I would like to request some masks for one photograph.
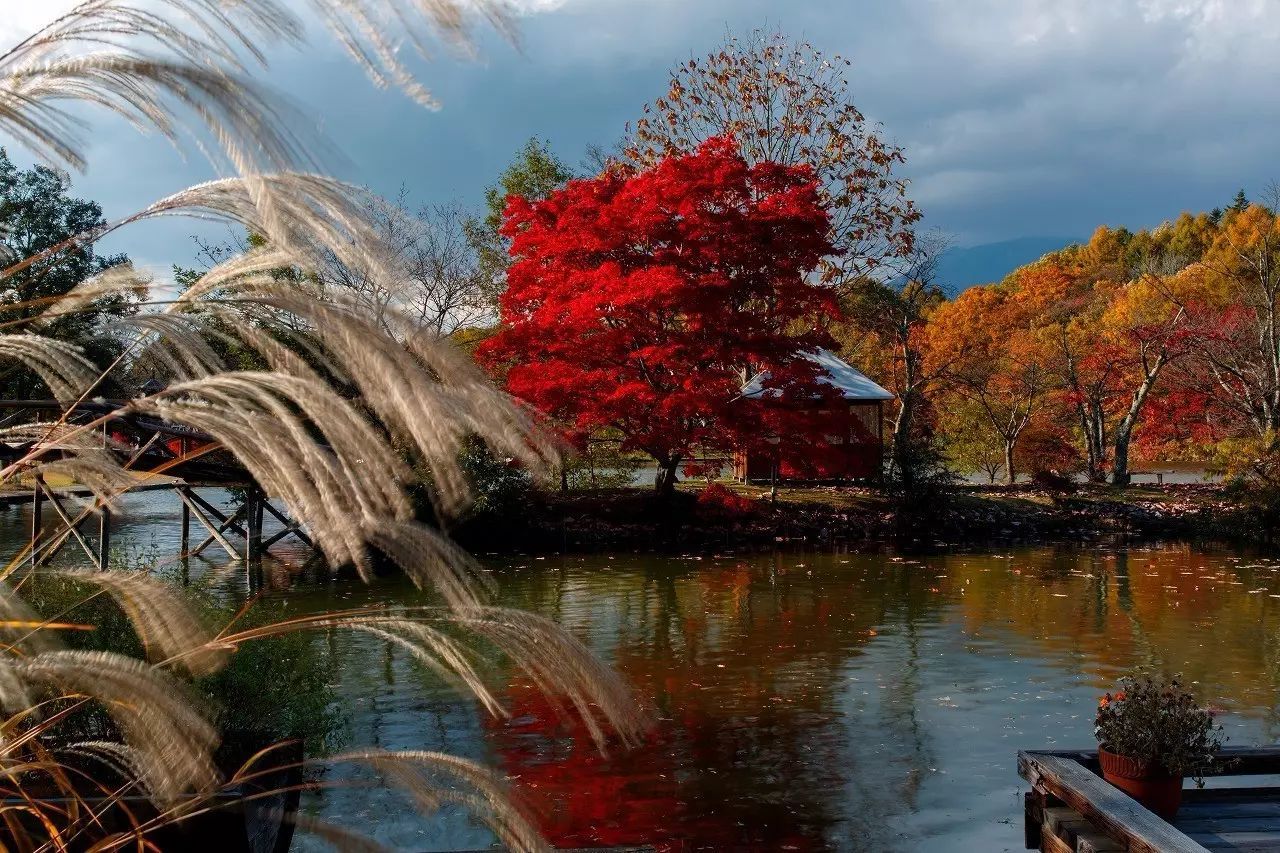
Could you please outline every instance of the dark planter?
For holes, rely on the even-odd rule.
[[[1098,754],[1104,779],[1127,793],[1148,809],[1168,821],[1173,821],[1182,802],[1183,777],[1171,775],[1154,763],[1120,755],[1099,748]]]
[[[206,801],[207,810],[179,821],[168,823],[147,834],[148,849],[189,853],[286,853],[290,849],[303,779],[301,763],[304,756],[301,741],[289,741],[259,763],[260,778],[215,793]],[[11,815],[7,822],[0,822],[0,851],[29,849],[28,840],[46,837],[47,829],[27,808],[34,800],[42,812],[67,812],[86,806],[96,813],[95,831],[84,831],[57,849],[75,853],[97,849],[95,843],[114,833],[130,834],[135,826],[157,817],[157,808],[149,799],[139,796],[101,796],[96,788],[72,798],[63,789],[33,779],[24,783],[23,796],[0,797],[0,805]],[[227,744],[231,751],[245,748],[246,738],[230,735]],[[124,845],[123,849],[141,849],[141,843]]]

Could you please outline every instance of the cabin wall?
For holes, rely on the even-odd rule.
[[[778,475],[781,480],[809,481],[879,480],[883,471],[882,406],[881,401],[859,401],[814,409],[810,413],[816,430],[823,438],[801,451],[786,454],[778,463]],[[739,480],[766,482],[773,480],[774,460],[764,454],[741,451],[734,456],[734,475]]]

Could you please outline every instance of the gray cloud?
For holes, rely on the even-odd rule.
[[[1271,0],[673,0],[523,0],[519,50],[491,35],[482,35],[474,63],[442,56],[419,71],[445,106],[439,112],[422,111],[394,92],[378,92],[321,37],[305,54],[280,54],[269,77],[342,153],[328,162],[340,176],[391,194],[403,183],[420,202],[458,197],[471,204],[529,135],[543,136],[568,161],[577,163],[588,143],[610,144],[643,104],[662,91],[671,64],[715,47],[725,32],[772,26],[854,60],[852,79],[860,107],[908,152],[908,174],[929,222],[972,242],[1045,234],[1083,237],[1099,222],[1149,226],[1186,208],[1201,209],[1224,203],[1238,186],[1256,189],[1274,175],[1275,88],[1280,72],[1280,19]],[[94,135],[90,171],[76,186],[119,216],[210,174],[200,159],[184,160],[158,139],[141,139],[128,129],[105,121]],[[167,224],[117,242],[154,265],[189,259],[191,226]]]

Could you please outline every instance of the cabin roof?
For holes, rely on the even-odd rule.
[[[894,394],[874,382],[861,372],[828,350],[821,349],[813,353],[801,353],[804,357],[816,363],[822,370],[818,380],[837,388],[845,400],[885,401],[894,399]],[[740,392],[742,397],[757,398],[765,395],[764,383],[769,377],[768,371],[761,371],[743,385]],[[767,392],[772,396],[777,396],[777,388]]]

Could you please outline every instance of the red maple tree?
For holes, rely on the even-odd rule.
[[[828,219],[809,168],[764,162],[748,166],[731,138],[712,138],[691,154],[672,156],[645,171],[614,171],[571,183],[541,202],[509,198],[503,233],[511,239],[512,264],[501,304],[502,330],[478,351],[486,363],[505,366],[508,390],[580,434],[612,427],[623,437],[623,449],[644,451],[659,463],[658,491],[670,494],[680,465],[698,450],[720,450],[746,446],[769,435],[793,435],[779,421],[788,409],[744,404],[736,398],[746,372],[769,371],[768,386],[787,399],[821,396],[832,389],[817,381],[815,365],[799,355],[831,343],[815,322],[835,309],[828,292],[809,275],[823,257],[832,254]]]

